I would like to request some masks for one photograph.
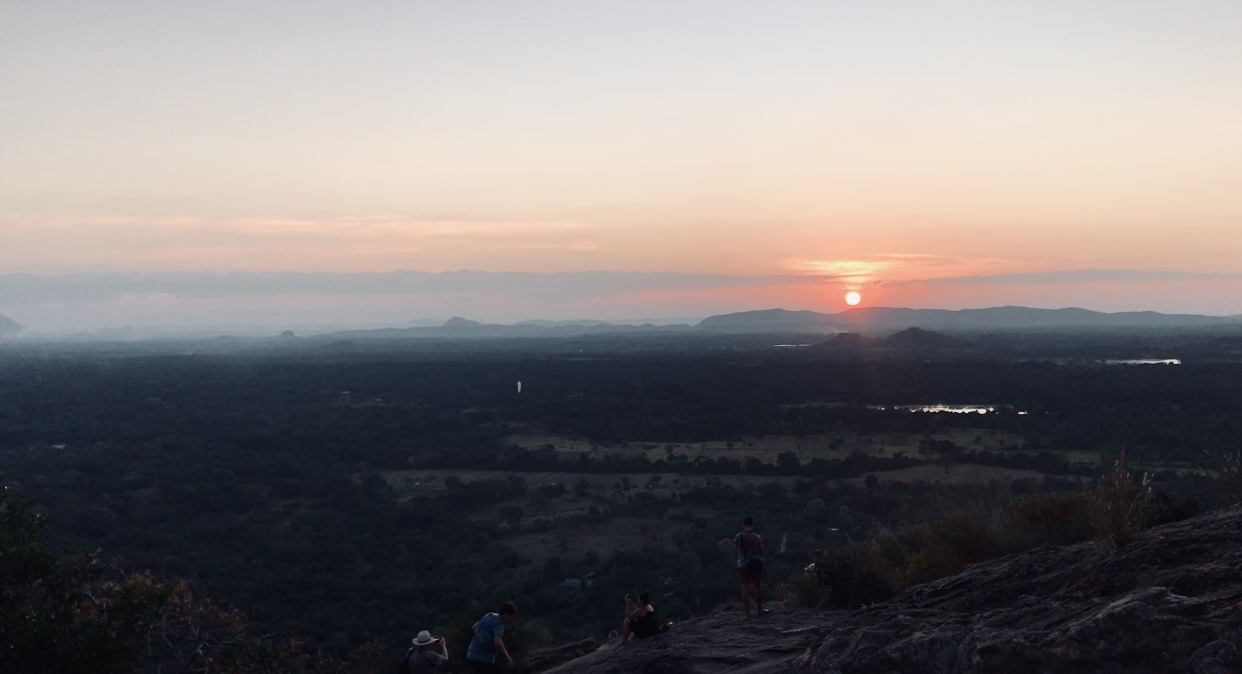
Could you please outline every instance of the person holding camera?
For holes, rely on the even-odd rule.
[[[436,670],[448,660],[447,648],[444,639],[432,636],[428,630],[422,630],[413,640],[413,647],[408,651],[404,667],[400,670],[404,673],[423,672],[428,672]]]
[[[743,520],[744,530],[735,536],[734,541],[737,554],[737,563],[739,578],[742,585],[742,598],[746,617],[751,618],[749,587],[753,586],[756,602],[757,614],[761,616],[769,612],[763,608],[762,580],[764,548],[761,536],[753,531],[754,520],[749,515]]]

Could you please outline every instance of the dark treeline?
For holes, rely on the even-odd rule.
[[[970,420],[972,426],[1012,431],[1024,437],[1030,450],[1097,450],[1101,445],[1119,443],[1169,459],[1192,461],[1230,448],[1242,425],[1238,411],[1239,367],[1231,363],[1115,367],[1019,361],[933,361],[853,362],[822,360],[796,352],[730,352],[693,355],[603,355],[595,358],[419,359],[356,362],[220,356],[3,359],[1,447],[144,440],[169,436],[268,449],[292,446],[330,458],[402,467],[409,457],[496,448],[497,426],[516,421],[604,444],[635,440],[682,442],[775,434],[819,434],[846,427],[853,432],[936,432],[952,419],[866,407],[941,402],[1005,405],[997,414]],[[840,403],[833,407],[804,404],[819,401]]]

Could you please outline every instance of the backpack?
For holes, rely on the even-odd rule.
[[[631,629],[634,635],[639,638],[645,638],[668,630],[667,623],[661,622],[656,611],[652,608],[648,606],[648,613],[631,623]]]
[[[434,671],[438,669],[438,663],[423,655],[421,666],[415,667],[411,666],[411,660],[415,652],[424,653],[416,646],[409,649],[403,659],[397,674],[415,674],[422,671]],[[414,662],[420,662],[416,658]]]
[[[403,658],[397,674],[413,674],[410,665],[410,657],[416,649],[416,647],[411,647]]]
[[[760,573],[763,569],[763,562],[761,558],[753,557],[749,556],[751,551],[757,552],[757,549],[752,547],[748,542],[748,537],[747,532],[742,532],[737,535],[738,547],[741,554],[745,556],[746,560],[745,567],[746,571],[753,573]],[[758,536],[755,534],[749,534],[752,536]]]

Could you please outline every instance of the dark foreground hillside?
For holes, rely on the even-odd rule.
[[[749,622],[738,612],[717,614],[677,625],[672,632],[622,647],[615,640],[582,657],[553,668],[538,665],[530,671],[610,673],[643,672],[671,674],[812,672],[830,674],[947,674],[984,672],[1073,674],[1151,672],[1219,674],[1242,671],[1242,608],[1242,506],[1152,529],[1121,550],[1113,550],[1096,541],[1058,548],[1050,546],[970,567],[961,574],[910,589],[887,602],[851,612],[822,612],[773,606],[773,614]]]

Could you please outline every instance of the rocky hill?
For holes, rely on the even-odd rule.
[[[961,574],[910,589],[887,602],[855,611],[817,611],[772,605],[772,614],[750,620],[733,610],[678,624],[668,633],[621,647],[615,639],[602,645],[576,644],[577,652],[534,654],[525,671],[676,674],[809,672],[829,674],[1096,673],[1167,672],[1193,674],[1221,674],[1242,672],[1242,508],[1236,507],[1153,529],[1119,550],[1096,541],[1064,547],[1046,547],[970,567]],[[553,667],[556,661],[579,653],[586,654]]]
[[[17,322],[6,316],[0,315],[0,337],[8,337],[15,336],[24,332],[25,328]]]
[[[909,349],[949,349],[970,347],[970,343],[963,340],[920,328],[912,327],[883,339],[883,344],[893,347]]]

